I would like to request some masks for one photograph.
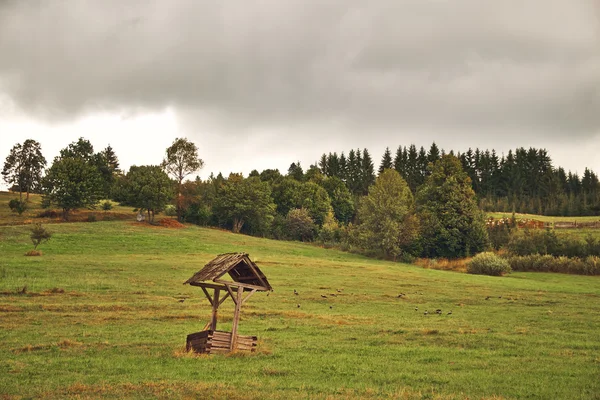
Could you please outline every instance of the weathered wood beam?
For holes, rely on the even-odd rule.
[[[213,300],[209,293],[208,292],[205,287],[201,287],[201,288],[203,291],[205,295],[209,301],[212,307],[213,303]]]
[[[218,279],[215,279],[214,281],[225,285],[229,285],[235,287],[241,287],[251,289],[255,289],[259,291],[267,291],[268,287],[264,286],[260,286],[248,284],[246,284],[238,282],[231,282]]]
[[[218,303],[220,307],[220,305],[231,295],[229,293],[225,293],[223,297],[220,299]]]
[[[231,341],[230,346],[230,351],[235,350],[237,341],[237,333],[240,314],[241,304],[242,306],[243,287],[237,287],[237,294],[235,310],[232,325]]]
[[[225,287],[228,292],[229,296],[230,296],[234,303],[234,304],[238,304],[236,302],[236,298],[230,286],[231,285],[226,284]]]
[[[220,289],[214,289],[214,294],[213,298],[215,299],[213,302],[212,307],[211,328],[211,330],[215,331],[217,326],[217,315],[219,304],[218,300],[220,295]]]
[[[248,265],[253,272],[258,278],[261,283],[263,287],[268,288],[268,286],[256,269],[254,267],[252,264],[251,260],[249,260],[250,262]]]
[[[243,305],[256,291],[256,289],[253,289],[253,290],[249,292],[245,298],[243,298],[242,303]]]
[[[218,285],[210,283],[202,282],[194,282],[189,284],[192,286],[201,287],[213,289],[218,289],[223,290],[226,288],[222,285]]]

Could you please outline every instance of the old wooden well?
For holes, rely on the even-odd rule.
[[[268,291],[272,289],[266,277],[255,263],[251,261],[247,253],[227,253],[219,255],[211,261],[184,283],[201,288],[212,306],[212,315],[211,320],[202,331],[188,335],[186,346],[188,351],[192,350],[199,353],[223,353],[235,350],[246,351],[255,351],[257,336],[242,336],[237,334],[241,307],[256,291]],[[235,307],[231,332],[217,331],[217,315],[219,307],[228,297],[232,299]],[[212,288],[212,296],[208,291]]]

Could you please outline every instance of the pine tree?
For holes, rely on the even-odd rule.
[[[454,258],[473,255],[487,248],[488,240],[484,214],[477,206],[475,193],[472,189],[470,179],[461,166],[461,162],[454,156],[446,155],[433,165],[432,172],[424,184],[420,187],[416,197],[417,203],[417,211],[421,224],[421,244],[424,256]]]
[[[394,165],[394,169],[404,177],[404,173],[405,163],[403,157],[403,149],[401,145],[397,148],[395,155],[393,165]]]
[[[428,164],[429,163],[433,163],[432,164],[439,160],[440,156],[440,152],[438,147],[434,141],[431,146],[427,155]]]
[[[363,150],[362,161],[362,172],[361,176],[362,180],[361,184],[362,194],[365,195],[368,193],[369,188],[375,181],[375,175],[373,162],[367,149],[366,148]]]
[[[11,150],[5,161],[2,172],[3,178],[5,182],[13,187],[17,187],[19,191],[19,201],[22,202],[22,193],[26,191],[26,200],[29,200],[29,193],[33,191],[38,191],[41,186],[42,172],[46,165],[46,161],[41,152],[41,146],[39,142],[29,139],[22,144],[15,145]]]
[[[381,161],[378,172],[380,174],[386,169],[390,169],[394,166],[393,165],[391,154],[389,147],[386,147],[386,148]]]

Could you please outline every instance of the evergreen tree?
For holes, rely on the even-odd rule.
[[[403,149],[401,145],[397,148],[396,154],[395,152],[394,163],[393,161],[394,168],[399,174],[405,178],[405,160],[403,157]]]
[[[299,161],[296,163],[292,163],[289,168],[287,176],[288,176],[296,180],[301,182],[304,181],[304,173]]]
[[[347,178],[347,174],[348,166],[347,160],[343,152],[342,152],[339,159],[339,173],[337,177],[341,179],[341,180],[345,182]]]
[[[367,149],[365,148],[362,155],[361,184],[362,194],[365,195],[368,193],[368,189],[375,181],[375,175],[373,162]]]
[[[439,148],[438,147],[435,142],[432,142],[432,144],[427,155],[427,161],[432,164],[438,161],[441,157]]]
[[[446,155],[433,165],[432,173],[420,188],[417,194],[417,211],[421,225],[421,236],[420,241],[424,256],[454,258],[472,255],[484,250],[488,244],[488,239],[484,215],[478,207],[475,198],[470,179],[462,169],[460,161],[454,156]]]
[[[415,145],[411,144],[408,150],[407,156],[406,171],[406,180],[412,192],[414,193],[419,184],[420,178],[420,174],[418,162],[418,153]]]
[[[380,174],[386,169],[390,169],[394,166],[393,165],[391,154],[389,147],[386,147],[386,148],[381,161],[378,172]]]
[[[118,159],[112,147],[109,145],[102,151],[95,156],[97,167],[102,177],[103,183],[103,197],[110,198],[112,194],[112,189],[116,179],[116,177],[120,172]]]
[[[3,179],[9,185],[18,188],[19,194],[19,201],[22,202],[22,193],[26,191],[26,200],[29,200],[29,193],[33,191],[38,191],[41,186],[42,172],[46,165],[46,160],[41,152],[41,146],[39,142],[29,139],[22,144],[15,145],[11,150],[5,161],[2,172]]]

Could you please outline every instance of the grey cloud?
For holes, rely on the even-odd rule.
[[[194,121],[207,120],[229,134],[260,127],[272,129],[339,122],[339,129],[355,136],[366,131],[421,130],[489,132],[505,129],[507,135],[569,135],[592,136],[600,127],[600,26],[597,1],[510,0],[498,2],[476,0],[349,1],[168,1],[10,2],[0,6],[0,92],[6,92],[23,111],[41,119],[67,119],[91,111],[175,108],[193,128]]]

